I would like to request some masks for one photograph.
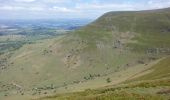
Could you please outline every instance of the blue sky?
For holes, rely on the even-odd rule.
[[[0,0],[0,19],[50,19],[67,18],[71,19],[72,18],[92,18],[92,19],[96,18],[100,16],[104,13],[110,11],[118,11],[137,10],[141,10],[154,9],[170,7],[170,0]]]

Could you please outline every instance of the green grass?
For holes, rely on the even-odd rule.
[[[153,66],[149,69],[147,70],[152,70],[152,72],[143,76],[140,77],[135,80],[150,80],[154,79],[169,78],[170,76],[170,57],[168,57],[164,59],[155,65]]]
[[[166,86],[167,89],[167,86],[170,86],[169,83],[170,82],[168,78],[167,80],[159,80],[143,82],[138,83],[126,84],[125,86],[115,87],[109,87],[101,89],[92,90],[88,89],[82,92],[69,93],[65,94],[58,94],[58,95],[43,97],[35,100],[130,100],[128,99],[133,100],[139,99],[150,100],[164,100],[170,98],[170,96],[166,95],[162,95],[156,94],[160,91],[166,88],[160,88]]]
[[[133,36],[134,34],[133,40],[139,42],[133,43],[128,43],[128,42],[126,43],[136,51],[144,52],[149,48],[159,48],[163,47],[168,48],[170,47],[170,43],[169,39],[170,35],[170,29],[169,31],[170,22],[169,17],[170,19],[170,13],[166,10],[162,10],[160,11],[150,11],[132,12],[111,12],[107,13],[101,17],[91,25],[88,26],[90,27],[86,30],[90,30],[90,29],[94,31],[98,29],[100,30],[102,29],[108,32],[112,31],[117,33],[119,34],[122,32],[130,32]],[[120,36],[119,35],[115,37],[118,39],[119,39]],[[99,32],[100,35],[101,33]]]
[[[160,62],[152,66],[149,70],[154,69],[153,71],[148,74],[142,76],[130,81],[131,82],[126,83],[121,85],[109,86],[94,90],[88,89],[86,91],[80,92],[71,93],[54,95],[55,96],[49,96],[38,99],[39,100],[80,100],[130,100],[142,99],[147,100],[162,100],[169,99],[170,97],[166,92],[160,92],[163,91],[168,91],[166,90],[170,89],[170,81],[169,76],[166,75],[170,72],[168,67],[169,65],[169,57],[166,58],[162,59]],[[164,94],[159,94],[159,93],[163,93]]]

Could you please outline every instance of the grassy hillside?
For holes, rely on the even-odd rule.
[[[111,12],[107,13],[92,23],[67,35],[51,39],[39,40],[32,44],[26,44],[16,51],[14,53],[7,61],[8,65],[7,69],[0,72],[0,87],[0,97],[8,99],[14,95],[21,97],[27,96],[32,97],[36,97],[58,93],[80,91],[90,88],[90,89],[132,81],[160,79],[155,81],[161,81],[164,77],[169,78],[169,62],[168,64],[169,57],[162,61],[162,57],[165,57],[170,54],[170,14],[170,9],[163,9],[161,10],[131,12]],[[105,93],[105,90],[92,90],[78,93],[59,96],[59,99],[73,99],[73,96],[77,96],[78,100],[84,97],[84,99],[106,99],[114,97],[117,99],[124,99],[124,97],[120,98],[123,94],[124,96],[128,95],[129,99],[142,98],[146,96],[146,99],[152,98],[153,99],[159,97],[162,99],[169,98],[166,96],[150,95],[152,88],[152,86],[148,88],[139,87],[142,90],[138,91],[138,86],[141,83],[133,83],[138,85],[130,92],[129,92],[131,88],[124,88],[112,91],[112,89]],[[58,96],[52,96],[51,99],[58,99]],[[162,85],[159,89],[154,87],[153,90],[162,89]],[[149,94],[141,94],[142,91],[143,91]],[[167,79],[165,83],[170,81]],[[48,99],[48,97],[44,99]]]
[[[37,99],[34,100],[139,100],[143,99],[146,100],[168,100],[170,98],[169,94],[170,90],[166,88],[168,87],[169,89],[169,80],[161,80],[157,81],[147,82],[142,82],[137,84],[129,85],[124,87],[112,88],[111,87],[108,89],[88,90],[87,90],[83,92],[79,92],[63,94],[53,95],[55,96],[49,96]],[[161,84],[156,84],[156,83],[160,83]],[[155,87],[156,86],[158,87]]]
[[[103,88],[93,90],[89,89],[86,90],[82,92],[69,93],[65,94],[61,94],[40,98],[37,100],[127,100],[131,99],[135,100],[139,99],[150,100],[166,100],[170,99],[170,94],[169,96],[170,91],[170,87],[169,66],[170,65],[169,63],[170,57],[163,59],[158,63],[152,66],[149,70],[153,70],[150,73],[143,76],[139,77],[132,81],[139,81],[137,82],[133,82],[120,85],[103,87]],[[144,73],[145,71],[141,72]]]
[[[170,23],[170,12],[169,14],[170,9],[163,9],[161,10],[144,11],[134,12],[110,12],[105,14],[101,17],[92,23],[83,28],[76,31],[71,34],[71,36],[76,37],[83,41],[84,46],[83,50],[85,51],[79,54],[85,53],[84,57],[90,53],[90,57],[96,56],[94,59],[95,62],[98,58],[103,58],[96,67],[98,67],[105,63],[109,65],[113,68],[116,66],[120,66],[119,70],[115,70],[111,73],[115,73],[118,71],[120,75],[119,79],[112,78],[117,75],[107,75],[107,77],[111,78],[111,83],[114,84],[114,81],[120,79],[125,78],[124,82],[125,86],[116,87],[112,88],[113,87],[108,87],[103,89],[93,90],[89,90],[82,92],[74,93],[52,96],[45,98],[41,98],[46,100],[67,99],[71,100],[73,99],[82,100],[86,100],[102,99],[100,100],[116,99],[120,100],[125,99],[145,99],[149,100],[154,99],[152,100],[168,99],[169,96],[163,94],[169,94],[169,82],[169,57],[160,61],[156,62],[154,60],[161,58],[170,54],[170,38],[169,40],[170,34],[170,29],[169,31]],[[68,37],[68,47],[73,42],[75,38]],[[127,75],[122,71],[130,69],[131,66],[135,70],[129,71]],[[141,67],[142,67],[139,72],[133,73]],[[88,58],[81,60],[86,62]],[[117,65],[119,61],[123,65]],[[155,62],[155,64],[150,64],[150,62]],[[133,82],[140,80],[142,82]],[[123,76],[124,74],[129,77]],[[135,67],[136,64],[137,68],[136,70]],[[110,72],[113,69],[109,69]],[[99,85],[100,81],[97,81]],[[155,84],[159,82],[161,84]],[[120,77],[122,74],[123,77]],[[131,75],[129,74],[131,71]]]
[[[94,22],[85,28],[85,30],[91,30],[91,32],[86,32],[86,35],[89,36],[88,34],[88,33],[92,35],[89,37],[94,38],[92,37],[94,33],[96,33],[95,36],[98,36],[102,38],[104,36],[109,35],[114,37],[122,42],[129,39],[134,40],[132,41],[126,41],[127,44],[128,42],[128,46],[132,46],[135,50],[142,51],[144,51],[149,48],[152,49],[161,47],[162,48],[169,48],[170,44],[169,38],[170,28],[169,30],[170,20],[170,16],[169,9],[166,9],[162,10],[145,11],[133,12],[110,12],[105,14]],[[101,32],[103,31],[107,31],[105,32]],[[110,32],[107,34],[106,32]],[[112,33],[112,34],[110,33],[111,31]]]
[[[134,80],[151,80],[156,79],[169,78],[170,76],[170,64],[169,60],[170,62],[170,57],[167,57],[167,58],[161,61],[147,70],[148,72],[150,69],[151,72],[150,73],[137,78],[137,79]]]

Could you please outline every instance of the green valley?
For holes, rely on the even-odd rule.
[[[83,27],[81,27],[75,30],[62,32],[67,34],[46,36],[41,34],[38,36],[34,36],[16,35],[16,37],[0,37],[0,47],[3,47],[3,52],[0,56],[0,69],[0,99],[7,100],[139,100],[169,100],[170,98],[170,43],[170,8],[153,10],[143,11],[134,11],[108,12],[93,22]],[[8,45],[3,45],[4,40]],[[11,49],[11,45],[16,44]]]

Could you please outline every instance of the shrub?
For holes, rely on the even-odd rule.
[[[112,79],[108,78],[106,79],[107,83],[110,83],[112,81],[110,80]]]

